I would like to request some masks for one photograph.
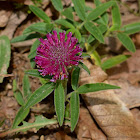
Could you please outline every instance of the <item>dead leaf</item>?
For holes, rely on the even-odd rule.
[[[109,79],[118,79],[122,78],[128,80],[130,80],[128,81],[132,84],[136,84],[139,80],[140,82],[140,64],[139,66],[140,62],[140,49],[136,49],[138,50],[134,53],[133,54],[128,52],[127,52],[123,54],[132,55],[128,60],[119,65],[117,65],[117,66],[107,70],[107,74],[109,75]]]
[[[72,138],[62,131],[58,131],[60,132],[56,132],[55,137],[56,135],[56,140],[72,140]]]
[[[27,15],[27,14],[21,11],[16,11],[18,12],[13,13],[10,17],[9,21],[6,27],[0,34],[1,35],[6,35],[10,38],[8,39],[12,39],[13,36],[16,29],[20,23],[24,20],[25,20],[25,19]]]
[[[9,119],[14,118],[15,118],[16,112],[15,108],[16,110],[18,107],[18,105],[16,99],[14,98],[3,96],[1,98],[1,102],[0,106],[1,104],[0,109],[0,117],[2,115],[6,117],[7,118],[11,118]]]
[[[98,140],[105,140],[107,139],[105,135],[102,132],[97,126],[94,121],[91,117],[87,109],[83,107],[80,107],[80,111],[79,120],[75,131],[77,134],[77,136],[78,140],[85,140],[89,139]]]
[[[131,112],[133,115],[134,116],[137,128],[140,130],[140,109],[136,108],[135,108],[131,110]]]
[[[133,139],[138,140],[140,137],[140,131],[135,127],[135,123],[133,115],[123,102],[116,96],[113,90],[106,90],[108,91],[103,91],[85,94],[82,95],[82,97],[86,104],[90,112],[104,133],[107,135],[108,139],[109,140],[119,140],[124,139],[128,140],[129,139]],[[94,82],[92,83],[98,82],[102,82],[103,80],[103,78],[99,78],[95,80],[97,81],[92,80],[91,82],[91,76],[87,76],[89,77],[84,77],[84,81],[81,77],[81,82],[83,81],[85,82],[87,78],[87,83],[89,83]],[[96,74],[95,77],[98,77],[97,74],[104,73],[99,71],[97,72],[92,72]],[[97,71],[98,70],[93,68],[96,68],[93,66],[92,68],[90,65],[90,69]],[[84,72],[80,74],[84,76]],[[93,77],[95,76],[93,75],[92,75]]]
[[[90,75],[86,72],[84,71],[86,70],[81,69],[80,79],[79,83],[80,85],[87,84],[87,79],[88,81],[88,83],[95,83],[99,81],[105,81],[103,80],[107,79],[107,74],[102,70],[101,69],[99,66],[96,66],[91,63],[87,60],[84,60],[84,64],[89,68],[91,74]]]
[[[127,80],[123,79],[118,79],[120,80],[109,80],[109,83],[112,84],[116,85],[121,87],[121,91],[120,89],[118,90],[114,90],[115,93],[119,99],[125,103],[128,108],[130,108],[139,107],[140,105],[140,88],[138,87],[136,87],[130,84]]]
[[[7,24],[10,17],[12,13],[12,7],[9,2],[0,2],[0,19],[1,17],[0,22],[0,27],[5,27]]]

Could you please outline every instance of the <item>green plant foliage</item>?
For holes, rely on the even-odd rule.
[[[24,100],[27,101],[31,94],[30,85],[29,79],[27,75],[24,75],[23,80],[23,92]]]
[[[51,79],[51,76],[47,75],[43,77],[39,72],[38,69],[33,69],[25,71],[25,75],[26,73],[27,75],[36,77],[40,78]]]
[[[122,30],[124,34],[125,33],[129,35],[139,32],[140,32],[140,22],[136,22],[138,23],[134,23],[128,24],[126,25],[121,28],[121,32]]]
[[[84,63],[80,62],[79,63],[79,67],[83,68],[86,72],[87,70],[87,72],[90,76],[90,71],[86,65]]]
[[[72,74],[71,81],[72,89],[75,90],[78,88],[78,83],[79,79],[80,69],[79,67],[74,67]]]
[[[71,131],[75,131],[74,130],[78,121],[79,115],[79,107],[80,109],[79,101],[80,103],[79,98],[79,94],[77,92],[73,92],[70,99],[70,106],[71,120]]]
[[[36,55],[36,50],[38,46],[40,43],[41,42],[37,39],[33,44],[31,47],[30,52],[30,54],[28,56],[29,59],[31,59],[35,57]]]
[[[10,42],[8,37],[4,35],[5,36],[0,36],[0,75],[1,73],[0,79],[0,83],[4,82],[3,81],[4,75],[7,74],[7,70],[9,66],[10,62],[11,54],[11,47]]]
[[[129,55],[119,55],[108,59],[101,64],[101,68],[104,70],[111,68],[117,65],[118,64],[122,63],[123,62],[129,58],[131,56]]]
[[[23,125],[19,126],[18,126],[14,129],[17,129],[16,132],[20,132],[18,131],[22,132],[20,131],[24,132],[32,128],[35,128],[36,130],[36,131],[43,127],[45,127],[47,125],[53,124],[57,124],[57,120],[55,119],[48,119],[43,116],[36,116],[35,118],[35,122],[34,123],[30,123],[23,121]]]
[[[116,86],[103,83],[96,83],[94,84],[86,84],[79,87],[76,91],[78,94],[84,94],[90,92],[94,92],[103,90],[112,89],[117,89],[121,88]]]
[[[51,0],[52,3],[56,10],[60,12],[63,10],[63,6],[61,2],[61,0]]]
[[[41,42],[37,39],[41,37],[41,38],[45,39],[47,33],[52,33],[53,30],[56,30],[58,34],[58,38],[60,38],[59,32],[66,32],[66,36],[65,41],[66,41],[68,33],[72,31],[73,37],[77,37],[78,41],[76,45],[80,44],[80,46],[83,50],[83,54],[77,53],[84,59],[94,59],[94,64],[99,66],[104,70],[108,69],[121,63],[128,59],[131,56],[127,55],[117,55],[102,62],[103,55],[101,56],[97,49],[101,43],[107,43],[104,41],[106,37],[111,37],[118,38],[127,50],[131,52],[135,52],[136,50],[134,44],[131,39],[128,35],[136,33],[140,31],[140,22],[132,23],[121,27],[121,17],[120,10],[118,5],[118,1],[112,0],[103,3],[99,0],[94,0],[95,7],[94,9],[86,5],[85,0],[72,0],[72,5],[63,8],[62,0],[51,0],[53,6],[59,13],[54,17],[52,19],[48,17],[44,11],[36,6],[30,5],[29,7],[32,12],[43,21],[33,24],[32,24],[24,30],[22,35],[14,38],[10,41],[13,43],[24,41],[31,39],[37,38],[33,44],[30,50],[28,57],[30,61],[32,68],[36,67],[34,59],[35,59],[37,48]],[[80,70],[80,68],[84,69],[90,75],[90,71],[84,63],[80,62],[78,66],[64,66],[59,78],[62,78],[64,69],[65,69],[70,78],[66,78],[63,80],[58,79],[56,82],[49,82],[56,73],[52,73],[52,76],[47,75],[43,77],[38,69],[34,69],[29,70],[25,71],[25,75],[23,81],[23,94],[18,88],[15,79],[13,82],[13,87],[14,95],[17,101],[21,106],[21,107],[15,118],[12,129],[8,131],[9,133],[13,132],[26,131],[31,128],[35,128],[37,130],[49,124],[56,124],[58,123],[61,127],[66,121],[71,127],[71,131],[74,131],[79,117],[79,106],[80,108],[79,94],[85,94],[90,92],[94,92],[103,90],[114,89],[119,89],[120,87],[103,83],[95,83],[87,84],[80,86],[78,85]],[[31,107],[38,103],[49,95],[54,89],[54,100],[55,108],[57,119],[48,119],[42,116],[37,116],[35,122],[33,123],[23,122],[23,121],[29,113]],[[10,60],[10,42],[5,36],[0,38],[0,58],[1,56],[0,71],[2,66],[2,65],[6,63],[8,54],[8,61]],[[41,87],[31,94],[29,80],[28,76],[38,77],[42,85]],[[71,79],[70,83],[72,88],[67,90],[68,79]],[[50,47],[52,44],[50,39],[47,40]],[[10,62],[7,62],[7,66],[5,70],[6,72]],[[108,8],[112,12],[108,14]],[[71,44],[74,44],[72,39],[70,46]],[[70,93],[66,92],[72,90]],[[22,121],[23,124],[19,126]],[[62,45],[64,43],[59,43]]]
[[[57,81],[55,89],[54,96],[55,110],[57,115],[58,121],[60,126],[62,126],[64,118],[65,108],[65,95],[63,86],[61,81]]]
[[[93,51],[91,55],[91,59],[92,57],[95,61],[95,63],[97,66],[101,66],[101,59],[98,53],[96,52],[98,51]]]
[[[25,118],[28,114],[29,112],[30,107],[31,107],[39,102],[48,96],[54,89],[54,83],[48,83],[46,84],[45,84],[35,91],[30,97],[27,101],[24,106],[21,107],[17,114],[13,124],[12,128],[14,128],[20,124]]]
[[[23,103],[25,103],[21,92],[17,86],[16,80],[14,78],[13,83],[13,90],[14,96],[18,103],[22,106],[25,104]]]
[[[85,22],[85,24],[84,25],[87,30],[98,40],[102,43],[104,43],[104,38],[101,32],[98,27],[95,26],[94,23],[90,22]]]
[[[11,43],[21,42],[24,41],[36,38],[39,38],[40,36],[41,35],[37,33],[34,33],[30,34],[24,34],[16,37],[11,40]]]
[[[111,11],[112,15],[113,24],[110,30],[111,31],[113,31],[120,30],[121,24],[121,17],[119,8],[116,2],[115,3],[113,6]]]
[[[62,25],[68,28],[75,28],[71,23],[64,19],[59,19],[54,22],[56,23]]]
[[[73,14],[72,13],[73,11],[71,7],[70,8],[66,8],[62,13],[62,15],[63,15],[68,19],[72,21],[73,21]]]
[[[75,29],[75,36],[78,40],[78,42],[81,42],[81,34],[78,29]]]
[[[84,4],[80,1],[82,0],[72,0],[72,1],[74,5],[75,10],[80,19],[84,21],[86,17],[85,10],[85,5],[82,5]]]
[[[131,39],[127,34],[119,32],[117,35],[117,37],[121,42],[128,51],[129,49],[129,51],[134,53],[136,51],[135,46]]]
[[[87,19],[88,20],[94,20],[104,13],[107,9],[111,7],[114,3],[113,1],[108,1],[110,2],[107,2],[103,4],[100,5],[94,9],[88,14]]]
[[[45,35],[53,29],[53,24],[41,22],[37,22],[39,23],[32,24],[27,28],[24,30],[23,34],[34,32],[39,32],[37,33],[45,34]]]
[[[35,6],[31,5],[30,4],[29,8],[36,16],[44,20],[46,23],[50,23],[50,19],[46,14],[46,13],[39,8]]]

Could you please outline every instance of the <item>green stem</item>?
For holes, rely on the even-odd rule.
[[[76,27],[78,30],[82,28],[85,23],[85,21],[83,22],[78,26]]]
[[[72,92],[68,94],[67,93],[66,100],[68,100],[70,98],[73,92]]]

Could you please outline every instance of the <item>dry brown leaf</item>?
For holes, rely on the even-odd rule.
[[[132,55],[128,60],[123,63],[119,65],[117,65],[117,66],[107,70],[108,76],[109,74],[109,79],[118,79],[122,78],[128,80],[130,80],[128,81],[132,84],[136,84],[139,80],[140,82],[140,49],[139,50],[138,48],[136,52],[132,54],[133,53],[128,53],[128,52],[124,54],[129,54],[129,55],[131,54]]]
[[[103,81],[107,79],[107,74],[102,70],[101,69],[101,68],[92,64],[87,60],[84,60],[84,64],[87,66],[88,66],[89,69],[91,74],[90,75],[86,72],[84,71],[86,70],[81,69],[80,79],[79,83],[80,85],[87,84],[87,80],[88,78],[88,83],[95,83],[99,81]]]
[[[55,134],[56,138],[56,140],[72,140],[72,138],[70,136],[66,135],[67,134],[62,131],[60,131]]]
[[[107,139],[105,135],[103,133],[97,126],[91,117],[87,109],[83,107],[80,107],[80,111],[79,120],[75,131],[76,131],[77,136],[78,140],[85,140],[89,139],[98,140],[105,140]]]
[[[13,36],[16,29],[20,23],[24,20],[25,20],[26,16],[28,15],[24,13],[25,12],[19,11],[14,13],[10,16],[10,17],[9,21],[6,27],[0,34],[1,35],[6,35],[10,38],[8,39],[12,39]]]
[[[7,118],[11,118],[9,119],[14,118],[15,118],[16,112],[15,108],[16,109],[19,107],[15,98],[8,97],[4,96],[1,96],[0,111],[0,116],[5,116]]]
[[[10,15],[11,17],[12,11],[12,7],[9,2],[0,2],[0,27],[4,27],[7,25]]]
[[[138,109],[139,108],[135,108],[131,110],[131,112],[133,115],[134,116],[137,128],[140,130],[140,108]]]
[[[125,140],[134,139],[136,140],[140,139],[140,132],[135,125],[134,117],[133,116],[129,109],[126,106],[115,94],[113,90],[106,90],[108,91],[103,91],[85,94],[81,95],[84,100],[90,112],[102,130],[107,136],[108,138],[108,140]],[[102,81],[106,78],[100,78],[101,74],[98,78],[95,82],[93,77],[92,79],[91,76],[85,77],[84,76],[84,80],[83,80],[81,76],[81,83],[83,81],[85,82],[87,78],[87,83],[103,82]],[[96,71],[97,72],[92,72],[96,74],[95,77],[98,77],[97,74],[100,73],[98,74],[104,73],[96,70],[94,65],[92,68],[91,65],[89,69]],[[83,75],[84,75],[84,72],[80,74]],[[93,73],[92,76],[94,77]]]
[[[124,79],[121,79],[117,80],[109,80],[109,83],[116,85],[121,87],[121,91],[120,89],[118,90],[114,90],[115,93],[120,100],[124,102],[127,106],[129,108],[139,107],[140,105],[140,88],[138,87],[136,87],[132,85],[127,81]]]

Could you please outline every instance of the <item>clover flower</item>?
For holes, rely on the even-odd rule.
[[[80,60],[81,60],[82,49],[78,46],[80,45],[75,46],[78,41],[79,40],[74,37],[72,37],[72,33],[70,31],[67,35],[67,39],[65,42],[65,32],[59,33],[60,35],[60,39],[58,39],[57,32],[53,30],[53,34],[49,33],[46,35],[47,39],[44,39],[40,38],[39,40],[41,43],[37,49],[37,56],[35,57],[35,61],[39,68],[39,72],[41,72],[41,75],[44,76],[48,75],[52,76],[52,77],[51,81],[54,82],[58,79],[64,80],[62,79],[67,78],[68,78],[68,73],[67,68],[70,66],[74,65],[78,65]]]

